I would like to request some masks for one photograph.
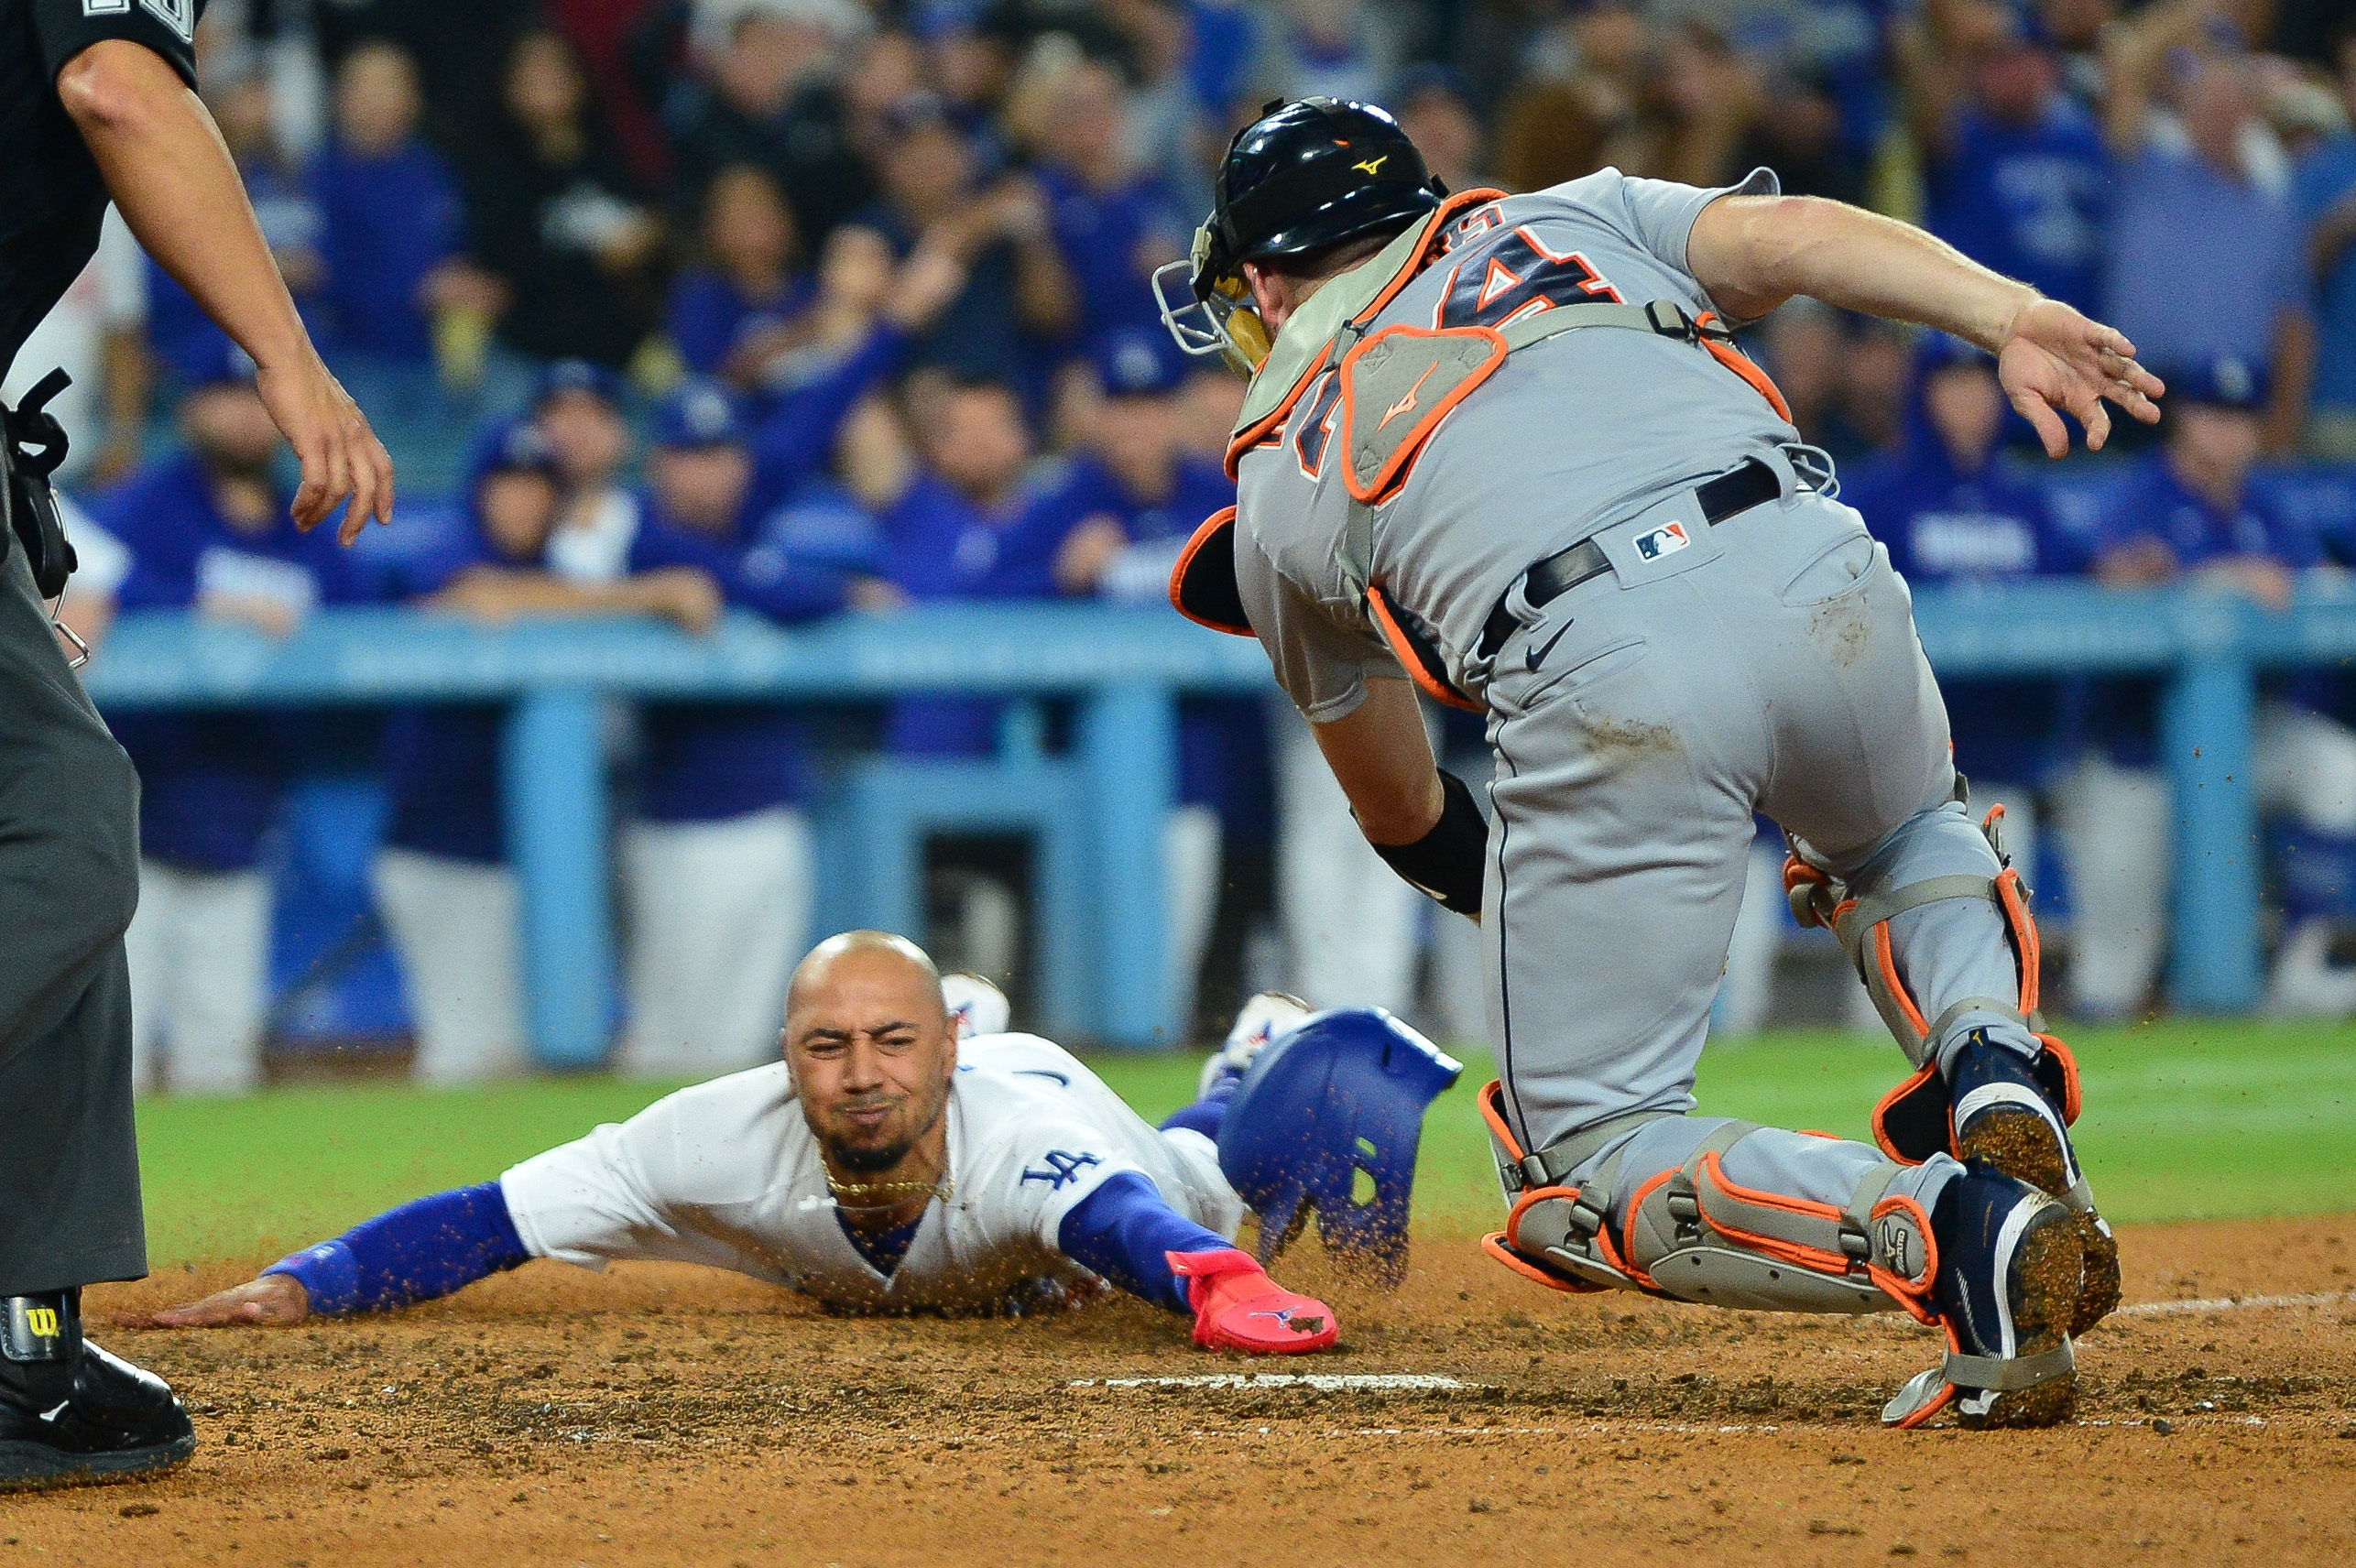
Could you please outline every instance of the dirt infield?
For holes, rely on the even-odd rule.
[[[2356,1217],[2132,1231],[2124,1237],[2131,1310],[2084,1342],[2079,1424],[2043,1434],[1885,1433],[1874,1422],[1880,1400],[1932,1356],[1934,1340],[1902,1322],[1719,1313],[1621,1296],[1564,1298],[1519,1282],[1459,1244],[1423,1246],[1414,1282],[1394,1298],[1335,1290],[1346,1331],[1340,1354],[1273,1365],[1194,1352],[1175,1321],[1123,1301],[1024,1322],[839,1321],[745,1280],[689,1269],[623,1268],[604,1278],[540,1264],[408,1315],[280,1331],[103,1334],[104,1342],[172,1377],[196,1409],[203,1449],[182,1473],[148,1486],[0,1499],[0,1563],[367,1568],[377,1563],[908,1564],[1647,1563],[1675,1559],[1843,1564],[1913,1556],[1966,1563],[2340,1563],[2356,1559]],[[93,1319],[184,1298],[231,1279],[226,1269],[92,1292]],[[1172,1386],[1150,1380],[1270,1372],[1375,1380],[1397,1386]],[[1314,1258],[1287,1275],[1309,1288],[1334,1283]]]

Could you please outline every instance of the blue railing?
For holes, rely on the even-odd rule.
[[[1176,788],[1174,698],[1181,692],[1268,692],[1271,680],[1258,644],[1194,628],[1166,611],[1028,605],[941,606],[786,632],[737,615],[701,639],[642,621],[546,621],[494,628],[401,609],[323,612],[282,643],[238,626],[162,614],[125,615],[86,675],[104,708],[370,704],[420,701],[512,701],[506,766],[509,843],[522,891],[526,996],[535,1053],[551,1065],[592,1065],[606,1051],[605,985],[612,949],[605,862],[607,802],[597,713],[605,698],[773,699],[851,703],[921,692],[1070,697],[1077,705],[1073,759],[1085,788],[1096,840],[1089,1018],[1060,1021],[1069,1033],[1139,1049],[1180,1040],[1179,1003],[1165,983],[1161,823]],[[2251,759],[2256,677],[2261,669],[2328,664],[2356,655],[2356,591],[2312,590],[2286,615],[2209,593],[2126,593],[2061,582],[2011,589],[1919,593],[1916,616],[1934,665],[1949,677],[2149,671],[2166,680],[2159,745],[2175,781],[2177,822],[2172,994],[2178,1006],[2210,1013],[2248,1010],[2260,996],[2260,866]]]

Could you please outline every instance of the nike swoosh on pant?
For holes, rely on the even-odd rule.
[[[1566,620],[1562,627],[1542,646],[1533,644],[1527,648],[1525,658],[1526,669],[1532,672],[1536,671],[1574,623]]]

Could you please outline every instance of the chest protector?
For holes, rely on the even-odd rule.
[[[1639,305],[1604,299],[1532,311],[1502,325],[1429,328],[1400,323],[1375,329],[1372,323],[1404,288],[1443,255],[1447,226],[1466,210],[1504,199],[1500,191],[1477,189],[1454,196],[1360,267],[1326,284],[1290,319],[1254,379],[1225,458],[1232,478],[1245,452],[1273,441],[1309,387],[1331,365],[1340,388],[1335,423],[1350,509],[1336,554],[1345,582],[1409,675],[1427,694],[1450,706],[1478,712],[1482,706],[1455,686],[1437,640],[1423,622],[1392,601],[1371,572],[1378,510],[1402,490],[1415,459],[1449,412],[1478,390],[1515,351],[1569,332],[1597,327],[1638,331],[1696,344],[1744,378],[1788,421],[1789,408],[1769,377],[1734,347],[1731,332],[1710,312],[1696,318],[1674,299]],[[1252,636],[1234,578],[1235,510],[1229,507],[1205,520],[1190,541],[1173,573],[1170,597],[1180,613],[1216,630]]]

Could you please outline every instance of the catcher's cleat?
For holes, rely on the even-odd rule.
[[[2075,1357],[2068,1330],[2083,1288],[2084,1258],[2079,1230],[2068,1210],[2025,1184],[1991,1172],[1973,1172],[1948,1182],[1934,1207],[1933,1224],[1940,1256],[1932,1298],[1951,1348],[1941,1363],[1910,1381],[1882,1411],[1884,1423],[1911,1430],[1951,1405],[1966,1429],[2049,1427],[2069,1419],[2075,1409]]]
[[[2041,1190],[2070,1209],[2085,1256],[2085,1279],[2069,1330],[2081,1336],[2118,1306],[2121,1293],[2117,1243],[2110,1226],[2093,1206],[2090,1190],[2078,1169],[2065,1127],[2076,1073],[2055,1073],[2061,1060],[2050,1047],[2034,1063],[1987,1040],[1983,1031],[1974,1030],[1958,1058],[1950,1084],[1957,1155],[1971,1166],[1995,1171]],[[2057,1094],[2049,1079],[2069,1084]]]
[[[192,1426],[186,1411],[165,1381],[81,1338],[78,1290],[7,1298],[0,1330],[0,1492],[109,1483],[160,1473],[186,1461],[196,1448]]]

